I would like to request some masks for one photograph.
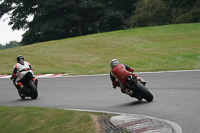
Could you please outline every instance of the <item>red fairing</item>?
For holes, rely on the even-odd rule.
[[[118,77],[117,78],[121,83],[123,86],[123,88],[126,88],[127,87],[127,83],[126,80],[129,75],[131,75],[135,76],[136,75],[126,70],[124,65],[123,64],[119,64],[113,68],[112,71],[112,73],[116,76],[114,77]]]

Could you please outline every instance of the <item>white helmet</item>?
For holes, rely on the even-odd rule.
[[[119,62],[117,59],[112,59],[114,60],[111,60],[110,64],[111,68],[113,68],[120,63]]]

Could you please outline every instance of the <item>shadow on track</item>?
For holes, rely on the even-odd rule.
[[[140,101],[132,101],[134,102],[125,103],[118,106],[124,107],[137,106],[144,106],[142,105],[150,104],[152,102]]]
[[[37,99],[32,99],[30,98],[20,99],[21,98],[10,101],[11,102],[19,103],[24,102],[29,102],[39,100]]]

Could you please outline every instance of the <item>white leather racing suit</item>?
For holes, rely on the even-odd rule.
[[[27,72],[28,71],[32,73],[34,78],[35,76],[32,69],[31,70],[31,66],[29,62],[25,61],[24,60],[24,65],[23,65],[19,63],[15,64],[13,68],[13,75],[16,79],[17,82],[21,80]]]

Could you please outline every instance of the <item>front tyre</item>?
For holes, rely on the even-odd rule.
[[[137,89],[137,93],[141,95],[147,102],[149,102],[153,101],[153,97],[154,98],[152,94],[151,95],[151,91],[150,93],[147,88],[140,83],[139,82],[135,84],[135,86]]]
[[[28,85],[31,91],[31,95],[29,96],[33,99],[36,99],[38,97],[38,93],[37,88],[35,84],[35,82],[34,84],[31,80]]]
[[[20,91],[18,89],[18,93],[21,98],[21,99],[25,99],[25,95]]]

